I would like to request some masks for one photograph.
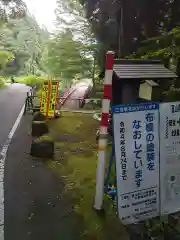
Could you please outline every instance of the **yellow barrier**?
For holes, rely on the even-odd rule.
[[[44,82],[41,94],[40,108],[40,112],[46,116],[46,120],[47,119],[54,117],[55,113],[56,103],[58,94],[59,82],[60,81],[51,80],[49,80]]]

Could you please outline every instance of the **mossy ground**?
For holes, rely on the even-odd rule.
[[[97,214],[92,207],[95,191],[95,181],[97,152],[96,150],[95,133],[98,126],[98,122],[92,119],[92,116],[88,114],[74,113],[63,113],[60,119],[53,120],[49,122],[50,132],[50,137],[54,139],[56,144],[56,150],[55,159],[47,161],[47,166],[57,174],[64,181],[65,187],[65,192],[72,197],[73,203],[74,204],[73,208],[81,222],[80,221],[82,234],[79,239],[94,239],[100,240],[111,239],[115,240],[120,238],[124,240],[128,239],[125,229],[116,216],[115,209],[113,209],[111,200],[105,199],[105,214],[101,215]]]

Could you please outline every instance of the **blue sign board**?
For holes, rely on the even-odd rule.
[[[159,137],[159,103],[147,103],[143,104],[133,104],[112,107],[113,117],[114,138],[117,182],[118,206],[119,217],[124,224],[128,224],[135,223],[139,221],[154,217],[159,215]]]

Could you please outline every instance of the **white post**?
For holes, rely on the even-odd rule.
[[[110,104],[111,97],[112,81],[113,72],[114,56],[114,52],[109,51],[106,55],[106,68],[104,82],[104,94],[102,102],[102,111],[100,129],[100,133],[98,147],[98,159],[96,177],[96,191],[95,198],[94,207],[96,210],[100,210],[103,208],[104,188],[104,180],[105,170],[106,158],[107,138],[107,133],[108,123]]]

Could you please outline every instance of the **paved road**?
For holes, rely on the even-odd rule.
[[[3,145],[7,138],[9,133],[15,122],[22,107],[25,102],[26,92],[28,91],[28,87],[24,85],[20,84],[12,84],[7,87],[8,88],[0,89],[0,152],[3,146]]]
[[[14,239],[23,240],[28,240],[30,239],[37,240],[41,239],[46,240],[65,240],[74,240],[79,239],[79,230],[77,224],[79,220],[73,210],[70,197],[64,194],[63,182],[53,174],[53,172],[48,170],[43,162],[33,158],[29,155],[31,142],[32,140],[30,135],[32,118],[29,114],[22,118],[20,125],[14,135],[7,153],[5,165],[4,190],[4,240],[10,240]],[[2,145],[7,138],[7,136],[13,125],[23,105],[27,89],[25,86],[17,85],[13,85],[0,92],[0,111],[4,111],[4,115],[0,114],[0,119],[1,123],[0,131],[2,131],[0,142]],[[79,97],[83,96],[88,86],[84,86],[80,85],[74,93],[74,96]],[[74,107],[73,103],[69,104]]]
[[[4,240],[3,232],[4,216],[4,200],[3,202],[4,196],[3,185],[4,173],[5,153],[7,148],[9,144],[10,139],[17,125],[18,121],[16,121],[23,106],[25,102],[26,94],[26,92],[30,89],[24,85],[20,84],[15,84],[11,85],[11,83],[7,88],[1,89],[0,90],[0,240]]]
[[[75,218],[70,201],[64,194],[62,181],[57,177],[56,177],[52,171],[48,170],[43,162],[38,159],[32,158],[29,154],[31,142],[32,140],[30,134],[27,133],[31,131],[32,115],[27,115],[22,118],[19,129],[16,131],[7,154],[5,169],[5,186],[4,184],[5,192],[5,217],[4,234],[5,240],[31,240],[76,240],[77,231],[76,226],[77,219]],[[74,228],[74,231],[70,230]]]
[[[0,234],[0,240],[10,240],[14,239],[21,240],[37,240],[41,239],[46,240],[75,240],[79,238],[78,228],[76,226],[78,220],[73,210],[70,197],[64,196],[63,184],[61,180],[55,176],[53,172],[48,170],[42,161],[32,158],[29,153],[32,139],[30,134],[31,130],[32,116],[29,114],[23,116],[19,126],[13,137],[8,150],[5,163],[4,188],[4,238],[2,238]],[[16,84],[0,91],[0,114],[0,120],[1,124],[0,129],[1,144],[2,146],[17,117],[23,105],[25,99],[27,88]]]

